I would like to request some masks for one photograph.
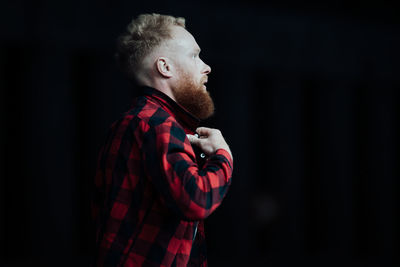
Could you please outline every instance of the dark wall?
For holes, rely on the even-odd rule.
[[[399,170],[399,99],[400,23],[397,5],[385,1],[280,1],[172,1],[137,2],[131,1],[5,1],[0,11],[1,32],[0,39],[0,138],[1,142],[0,195],[0,266],[88,266],[92,251],[89,200],[98,152],[110,125],[128,106],[135,89],[118,71],[113,60],[115,40],[132,18],[141,13],[155,12],[186,17],[187,25],[202,49],[202,59],[212,67],[208,85],[216,104],[216,115],[202,125],[220,128],[231,147],[234,157],[235,168],[232,186],[223,204],[206,222],[209,266],[291,266],[295,264],[314,266],[396,266],[400,263]]]

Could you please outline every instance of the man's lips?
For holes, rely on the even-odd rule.
[[[208,88],[206,87],[206,83],[208,82],[208,77],[206,76],[201,80],[201,84],[202,84],[204,89]]]
[[[208,82],[207,78],[203,83],[204,88],[206,88],[206,83]]]

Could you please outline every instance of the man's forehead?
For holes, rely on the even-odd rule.
[[[171,29],[172,40],[170,40],[172,44],[174,44],[182,48],[198,50],[200,50],[200,49],[197,43],[194,38],[187,30],[182,27],[178,26],[173,26]]]

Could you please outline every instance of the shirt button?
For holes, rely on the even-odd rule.
[[[201,153],[200,156],[201,158],[205,158],[207,156],[203,153]]]

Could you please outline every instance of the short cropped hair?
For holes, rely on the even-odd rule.
[[[152,52],[154,48],[158,47],[164,41],[171,38],[171,26],[180,26],[185,28],[185,18],[153,13],[154,14],[140,14],[137,18],[132,20],[128,25],[125,32],[118,37],[117,42],[116,53],[115,55],[117,63],[123,72],[132,80],[136,80],[136,75],[144,58]]]

